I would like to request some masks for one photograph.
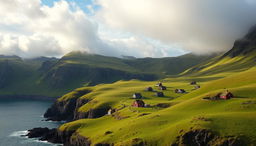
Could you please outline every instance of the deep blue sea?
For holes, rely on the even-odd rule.
[[[36,139],[29,139],[25,137],[20,136],[26,134],[28,129],[31,129],[37,127],[42,127],[55,128],[59,126],[61,124],[58,122],[50,122],[44,121],[43,114],[52,103],[52,102],[48,101],[28,100],[22,100],[0,99],[0,146],[52,146],[53,144],[45,142],[41,142]]]

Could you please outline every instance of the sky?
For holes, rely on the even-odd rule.
[[[26,58],[30,58],[42,56],[49,56],[60,57],[72,51],[80,51],[89,53],[120,57],[121,55],[140,57],[157,57],[178,56],[186,53],[203,54],[207,54],[226,51],[231,49],[235,40],[243,37],[249,29],[251,27],[256,24],[256,0],[206,0],[155,0],[5,0],[0,2],[0,54],[9,55],[17,55]]]

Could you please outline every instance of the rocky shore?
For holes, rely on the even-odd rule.
[[[38,127],[40,128],[35,128],[28,130],[29,132],[26,136],[29,138],[39,138],[39,140],[43,141],[47,141],[53,143],[59,144],[63,144],[65,146],[88,146],[90,145],[90,141],[86,138],[78,135],[75,131],[61,131],[55,128],[53,129],[44,128]],[[73,136],[74,136],[75,135],[76,139],[70,137]]]
[[[103,116],[107,114],[107,112],[110,108],[109,106],[105,106],[94,109],[90,109],[89,111],[85,112],[79,112],[78,109],[82,106],[88,103],[91,100],[85,99],[80,99],[79,97],[86,94],[90,92],[91,91],[87,91],[82,93],[78,92],[74,97],[66,100],[56,100],[50,108],[45,112],[44,116],[48,122],[49,120],[54,121],[66,121],[68,122],[80,119],[87,118],[98,118]],[[28,130],[30,132],[25,136],[28,136],[28,138],[37,138],[42,141],[47,141],[53,143],[57,143],[64,144],[64,146],[89,146],[91,142],[88,138],[81,136],[77,133],[74,131],[61,131],[56,128],[52,129],[37,127],[39,128],[35,128]],[[101,146],[102,144],[98,144],[96,145]],[[105,145],[110,145],[108,144],[103,144]]]
[[[48,109],[44,115],[44,116],[47,120],[58,121],[70,121],[77,120],[85,118],[98,118],[103,116],[107,114],[108,110],[112,107],[106,106],[105,106],[94,109],[93,108],[86,112],[79,112],[78,109],[82,106],[89,102],[91,100],[86,99],[72,98],[71,99],[62,101],[58,101],[58,100]]]
[[[112,107],[106,106],[100,107],[96,109],[91,109],[86,112],[79,112],[78,109],[82,106],[91,101],[84,98],[78,98],[81,96],[77,96],[66,100],[56,100],[52,106],[47,110],[44,116],[47,120],[60,121],[64,120],[65,121],[72,121],[85,118],[96,118],[101,117],[107,114],[107,111]],[[244,143],[240,138],[231,136],[227,137],[221,137],[211,131],[204,129],[195,129],[197,130],[186,131],[185,133],[181,132],[181,135],[177,137],[176,142],[173,143],[172,146],[177,146],[181,144],[184,145],[210,145],[218,143],[221,145],[227,145],[234,146],[239,145]],[[26,135],[29,138],[38,138],[39,140],[46,141],[53,143],[59,143],[65,146],[89,146],[92,142],[87,138],[78,134],[76,131],[68,130],[70,131],[61,131],[55,128],[54,129],[42,128],[34,128],[28,131],[30,132]],[[141,145],[139,146],[147,145],[145,141],[141,139],[134,139],[133,142],[136,145]],[[109,146],[114,144],[102,144],[100,143],[96,146]],[[87,94],[86,92],[82,94]]]

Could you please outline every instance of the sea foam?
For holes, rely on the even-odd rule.
[[[17,137],[24,136],[28,134],[28,130],[24,130],[26,131],[16,131],[10,134],[9,136],[12,137]]]

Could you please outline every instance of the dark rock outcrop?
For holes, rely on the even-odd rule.
[[[60,121],[62,120],[69,121],[73,120],[75,107],[76,107],[76,99],[75,99],[71,98],[73,99],[62,101],[57,101],[48,109],[44,115],[45,118],[47,118],[47,120]]]
[[[78,109],[82,106],[90,101],[91,100],[85,99],[77,99],[76,105],[74,113],[74,117],[73,120],[76,120],[80,119],[88,117],[84,114],[79,112]]]
[[[171,145],[173,146],[177,146],[181,145],[186,146],[209,146],[213,145],[224,146],[234,146],[245,145],[244,141],[241,140],[241,138],[232,136],[221,137],[209,130],[205,129],[195,129],[197,130],[192,130],[182,134],[176,138],[176,142]]]
[[[88,90],[84,91],[85,90],[81,91],[74,91],[76,92],[72,95],[73,97],[66,100],[58,100],[48,109],[44,115],[45,118],[47,118],[47,120],[60,121],[62,120],[67,121],[71,121],[86,118],[98,118],[103,116],[107,114],[108,111],[111,107],[107,105],[103,105],[98,107],[99,108],[93,108],[86,112],[80,112],[79,109],[82,106],[88,103],[91,100],[84,98],[78,98],[80,97],[90,92],[92,92]]]
[[[144,139],[139,138],[135,138],[133,139],[132,140],[132,146],[146,146],[147,145],[145,141],[142,140]]]
[[[41,137],[45,134],[49,132],[49,129],[47,128],[42,128],[38,127],[40,128],[35,128],[28,130],[29,133],[25,136],[28,136],[28,138],[36,138]]]
[[[182,144],[189,145],[196,145],[194,146],[198,145],[200,146],[203,145],[207,145],[207,143],[208,143],[214,138],[214,134],[211,132],[207,130],[204,129],[200,130],[190,131],[184,134],[181,138]]]
[[[223,57],[228,56],[232,58],[240,55],[247,55],[254,51],[256,51],[256,24],[255,26],[251,28],[245,37],[239,40],[235,41],[234,45],[232,49],[226,53],[225,53]]]
[[[82,136],[77,133],[74,133],[70,138],[68,143],[64,144],[64,146],[90,146],[91,144],[90,140],[87,138]]]
[[[95,109],[91,109],[87,112],[78,112],[78,110],[75,114],[74,119],[75,120],[86,118],[98,118],[103,116],[107,114],[109,109],[111,108],[110,106],[106,106],[104,107],[100,107]]]
[[[88,138],[81,136],[73,131],[61,131],[55,128],[54,129],[42,128],[34,128],[30,130],[27,130],[30,132],[25,136],[28,136],[28,138],[39,138],[39,140],[43,141],[47,141],[53,143],[59,143],[64,145],[65,146],[89,146],[91,142],[90,141]]]
[[[78,108],[87,103],[90,100],[84,99],[77,99],[80,97],[92,91],[86,90],[82,91],[76,91],[73,96],[74,97],[66,100],[58,100],[48,109],[44,115],[45,118],[47,118],[47,120],[59,121],[63,120],[67,121],[71,121],[77,118],[74,118],[76,114]]]
[[[88,113],[88,118],[98,118],[103,116],[107,114],[108,110],[112,107],[107,106],[106,107],[102,107],[95,109],[90,109]]]

